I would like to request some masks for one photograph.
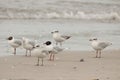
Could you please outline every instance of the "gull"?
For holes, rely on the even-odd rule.
[[[22,45],[22,41],[19,39],[15,39],[15,38],[11,36],[7,38],[8,42],[10,45],[10,46],[14,48],[14,50],[13,54],[16,55],[16,48],[17,48]]]
[[[40,47],[38,44],[37,47],[36,45],[32,51],[32,55],[38,58],[36,66],[39,66],[39,58],[41,58],[41,63],[42,61],[41,66],[45,65],[43,63],[43,59],[49,54],[48,50],[44,49],[46,48]]]
[[[63,42],[71,37],[72,36],[62,35],[58,32],[60,31],[53,31],[55,32],[51,32],[53,36],[53,38],[56,42],[56,44],[57,46],[59,42],[62,47],[62,42]]]
[[[23,48],[26,49],[26,55],[25,55],[26,57],[29,50],[29,52],[31,57],[31,51],[34,47],[35,45],[35,41],[31,40],[27,38],[23,37],[22,39],[23,43]]]
[[[112,43],[104,41],[101,41],[96,38],[91,39],[88,41],[91,41],[91,45],[96,52],[96,58],[101,58],[101,51],[107,47],[111,45],[112,45]]]
[[[46,41],[44,44],[46,49],[48,50],[50,55],[49,59],[50,61],[54,61],[55,55],[56,54],[64,50],[64,48],[61,48],[57,46],[53,46],[51,41]]]

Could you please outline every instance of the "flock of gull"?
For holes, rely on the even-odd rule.
[[[29,52],[29,56],[34,56],[38,58],[37,65],[38,67],[39,65],[39,59],[41,59],[41,63],[42,61],[41,66],[45,65],[43,63],[43,59],[48,55],[49,55],[49,59],[50,61],[54,61],[55,57],[55,53],[56,54],[64,50],[66,48],[62,48],[62,43],[68,39],[72,37],[67,35],[62,35],[58,32],[60,31],[54,31],[50,33],[52,34],[54,41],[55,39],[56,45],[57,46],[53,46],[52,42],[50,41],[48,41],[44,42],[42,46],[38,44],[34,43],[36,42],[32,40],[25,37],[22,37],[22,39],[16,39],[12,36],[11,36],[7,38],[8,42],[10,45],[10,46],[14,48],[14,50],[13,54],[16,55],[16,48],[20,47],[21,45],[26,51],[25,57],[26,56],[28,56],[28,52]],[[88,41],[91,41],[91,45],[96,52],[96,58],[101,58],[101,51],[108,46],[112,45],[112,43],[98,40],[97,38],[93,38]]]

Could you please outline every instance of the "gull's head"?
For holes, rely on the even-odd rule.
[[[97,41],[99,39],[95,38],[91,38],[93,39],[89,39],[89,41]]]
[[[53,43],[51,41],[47,41],[43,44],[47,45],[51,45]]]
[[[6,39],[8,40],[12,40],[14,38],[11,36]]]
[[[55,33],[59,33],[59,31],[57,30],[50,33],[53,33],[51,34]]]

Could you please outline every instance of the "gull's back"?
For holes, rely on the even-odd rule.
[[[97,50],[101,50],[111,45],[111,43],[109,42],[101,41],[97,40],[99,41],[93,41],[92,43],[92,47]]]

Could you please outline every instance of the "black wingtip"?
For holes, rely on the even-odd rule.
[[[65,39],[67,39],[71,38],[71,36],[69,36]]]

